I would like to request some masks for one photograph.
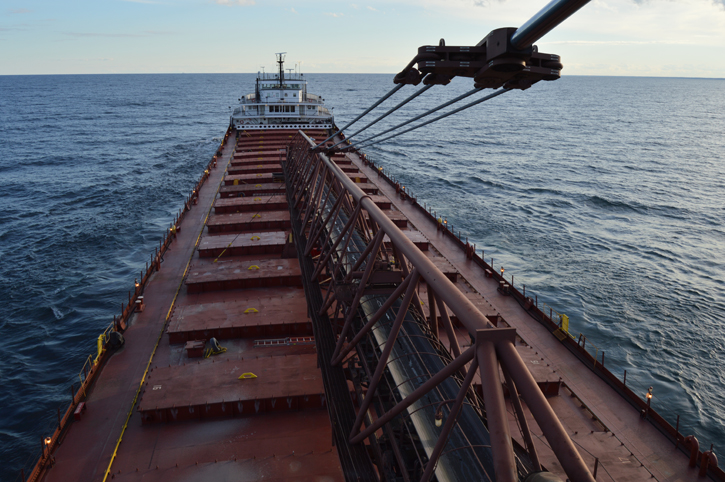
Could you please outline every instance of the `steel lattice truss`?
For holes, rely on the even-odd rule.
[[[528,472],[541,470],[519,396],[523,398],[569,478],[576,481],[594,481],[591,473],[515,348],[515,329],[495,327],[378,207],[368,195],[322,152],[313,149],[315,142],[300,132],[288,149],[286,168],[289,197],[299,215],[306,244],[301,252],[315,262],[312,278],[326,288],[318,315],[328,314],[338,336],[333,356],[320,362],[335,367],[355,359],[366,365],[362,351],[370,349],[369,339],[385,316],[390,316],[385,341],[375,348],[375,369],[367,368],[367,394],[358,396],[359,409],[348,437],[349,444],[359,444],[381,429],[390,433],[388,425],[398,416],[406,416],[412,406],[445,383],[454,383],[457,391],[451,399],[441,400],[435,413],[441,419],[442,405],[449,407],[448,415],[438,432],[436,444],[426,450],[427,460],[421,460],[422,481],[431,480],[452,433],[461,428],[456,423],[463,410],[474,408],[486,421],[482,426],[490,445],[481,445],[490,458],[476,458],[489,478],[501,482],[518,480]],[[387,385],[392,352],[406,320],[426,320],[421,311],[417,291],[418,283],[426,283],[431,320],[440,319],[451,343],[451,358],[435,355],[443,363],[442,368],[404,395],[400,395],[381,412],[372,406],[381,387]],[[499,368],[503,374],[526,446],[517,452],[510,433]],[[470,334],[474,344],[463,352],[458,345],[451,321],[452,316],[456,317]],[[481,376],[483,401],[473,393],[472,385],[476,372]],[[384,300],[373,309],[363,301],[373,294]],[[432,320],[424,331],[436,338],[439,324]],[[395,450],[398,464],[402,463],[399,450]],[[522,470],[521,454],[526,460]]]

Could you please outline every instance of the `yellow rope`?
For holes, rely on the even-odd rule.
[[[103,482],[106,482],[111,470],[112,465],[117,455],[117,452],[130,419],[132,415],[150,367],[150,365],[154,357],[172,312],[173,307],[183,285],[184,280],[187,274],[194,254],[198,246],[209,216],[213,207],[213,201],[204,220],[200,233],[197,238],[194,249],[191,254],[186,266],[180,282],[168,311],[161,330],[157,338],[154,348],[147,364],[126,419],[119,437],[104,475]],[[214,197],[215,198],[219,191],[224,178],[223,174]],[[227,168],[231,160],[231,156],[227,166]]]

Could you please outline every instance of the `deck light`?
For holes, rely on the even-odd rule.
[[[135,287],[138,289],[140,285],[140,284],[137,279],[137,277],[134,281],[135,283]]]
[[[441,427],[443,418],[442,410],[440,408],[436,411],[435,416],[435,426],[437,427]]]
[[[49,437],[45,437],[44,442],[46,446],[50,445],[52,440],[52,438],[48,436]]]
[[[650,386],[646,395],[646,397],[648,401],[652,399],[653,395],[653,388],[654,387]]]

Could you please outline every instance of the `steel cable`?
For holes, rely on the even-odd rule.
[[[387,99],[401,89],[405,84],[398,84],[385,95],[376,102],[344,127],[326,139],[315,146],[315,148],[322,146],[326,142],[332,139],[337,135],[344,131]]]
[[[369,124],[363,128],[352,134],[346,137],[349,139],[359,134],[394,112],[402,107],[412,100],[426,91],[431,88],[435,84],[431,84],[424,87],[413,94],[403,101]],[[346,141],[342,140],[330,148],[333,148]]]
[[[393,138],[427,125],[469,108],[500,95],[511,90],[510,88],[508,89],[501,89],[476,101],[472,102],[450,112],[442,115],[418,125],[412,127],[403,131],[371,143],[365,143],[365,141],[361,141],[361,143],[368,147]]]
[[[353,144],[352,145],[361,144],[404,126],[436,112],[441,109],[446,107],[480,91],[483,88],[475,88],[441,105],[429,110],[424,113],[380,133]]]

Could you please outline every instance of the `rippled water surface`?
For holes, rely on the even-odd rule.
[[[571,317],[570,330],[606,353],[606,365],[620,376],[626,368],[628,384],[641,393],[654,386],[654,406],[672,423],[679,413],[683,432],[696,434],[702,443],[725,447],[724,319],[725,290],[725,80],[567,77],[552,83],[540,83],[523,92],[513,91],[441,122],[365,150],[480,249],[542,301]],[[119,310],[129,288],[224,134],[232,102],[253,88],[254,75],[219,75],[0,76],[0,251],[0,299],[4,300],[0,317],[0,461],[0,480],[13,480],[57,419],[56,409],[69,403],[70,389],[85,358],[94,350],[95,338]],[[343,125],[391,88],[391,75],[310,75],[310,91],[322,95],[335,110],[338,125]],[[437,86],[369,131],[374,134],[472,88],[463,80],[444,87]]]

